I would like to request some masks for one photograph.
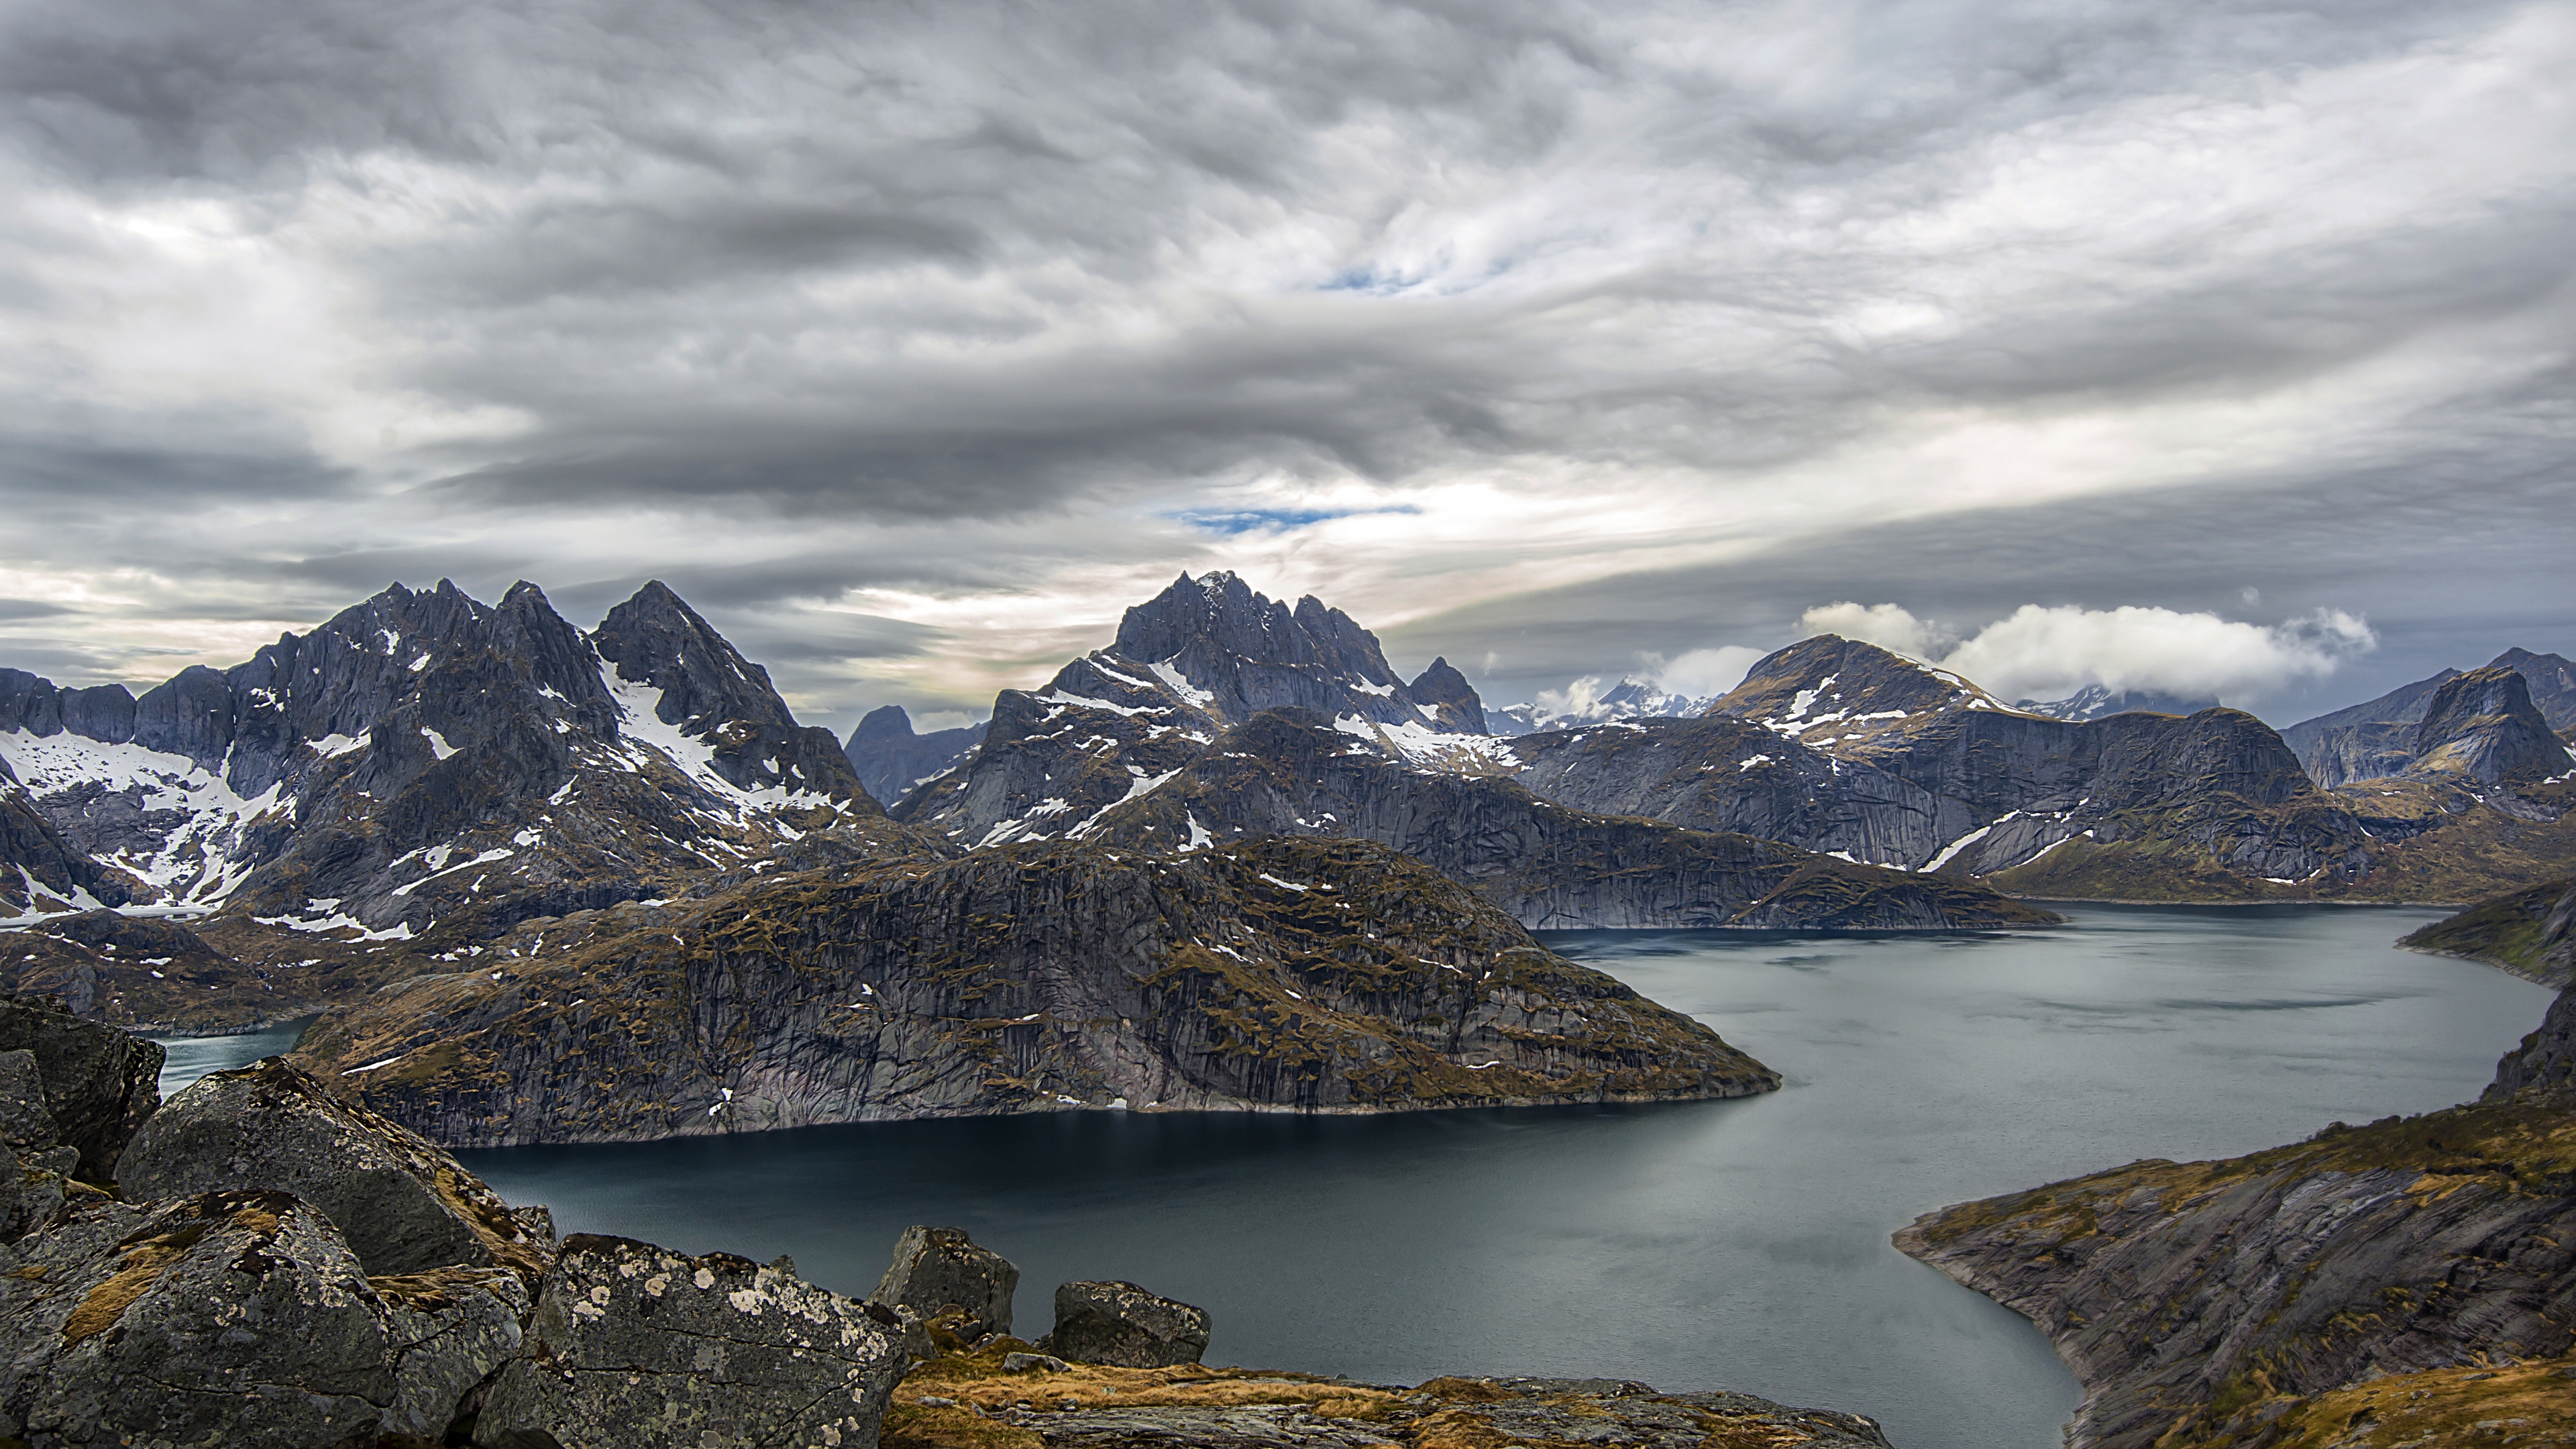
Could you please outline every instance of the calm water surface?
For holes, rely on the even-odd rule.
[[[2391,941],[2440,912],[2350,908],[2172,909],[2081,907],[2067,929],[2028,935],[1897,940],[1695,933],[1558,933],[1551,944],[1710,1024],[1788,1077],[1783,1092],[1740,1101],[1611,1110],[1531,1109],[1345,1118],[1083,1112],[1019,1118],[868,1125],[634,1146],[508,1149],[461,1154],[511,1199],[551,1203],[563,1230],[617,1232],[688,1250],[794,1255],[804,1275],[847,1292],[871,1289],[899,1229],[912,1222],[959,1224],[1024,1267],[1019,1326],[1043,1332],[1058,1281],[1125,1277],[1213,1310],[1212,1361],[1292,1367],[1402,1383],[1447,1373],[1601,1373],[1677,1389],[1721,1386],[1875,1415],[1902,1449],[2055,1449],[2078,1390],[2036,1329],[1888,1247],[1888,1234],[1924,1210],[2142,1158],[2235,1154],[2301,1137],[2327,1122],[2426,1110],[2474,1096],[2502,1052],[2538,1022],[2550,993],[2485,967],[2394,950]]]

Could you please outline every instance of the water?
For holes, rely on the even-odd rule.
[[[210,1072],[226,1070],[288,1051],[311,1020],[307,1018],[249,1033],[208,1037],[156,1037],[167,1051],[158,1082],[161,1096],[165,1099]]]
[[[2072,928],[2028,935],[1898,939],[1606,932],[1552,934],[1550,943],[1711,1024],[1788,1077],[1783,1092],[1741,1101],[1620,1109],[1528,1109],[1356,1118],[1104,1113],[870,1125],[642,1145],[509,1149],[462,1154],[509,1198],[551,1203],[564,1230],[620,1232],[688,1250],[794,1255],[806,1277],[865,1293],[906,1223],[955,1223],[1023,1265],[1019,1326],[1042,1332],[1056,1282],[1128,1277],[1213,1310],[1211,1359],[1410,1382],[1442,1373],[1583,1373],[1635,1378],[1667,1388],[1726,1387],[1877,1416],[1901,1449],[2054,1449],[2078,1391],[2042,1337],[2023,1320],[1893,1252],[1887,1236],[1923,1210],[2134,1160],[2229,1155],[2300,1138],[2327,1122],[2427,1110],[2474,1096],[2502,1052],[2538,1022],[2550,993],[2477,964],[2399,952],[2389,943],[2439,912],[2357,908],[2173,909],[2078,907]]]

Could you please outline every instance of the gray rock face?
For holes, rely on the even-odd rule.
[[[2529,783],[2576,768],[2576,753],[2561,742],[2532,702],[2527,681],[2515,670],[2490,666],[2449,679],[2435,691],[2416,730],[2408,773],[2453,775],[2482,783]]]
[[[0,1141],[21,1155],[53,1148],[60,1142],[59,1130],[48,1104],[34,1053],[24,1048],[0,1052]]]
[[[865,715],[842,748],[869,794],[891,807],[917,787],[952,767],[983,739],[987,726],[983,723],[916,735],[906,711],[899,705],[887,705]]]
[[[434,1285],[372,1285],[328,1218],[291,1195],[273,1192],[209,1193],[139,1209],[91,1197],[56,1228],[13,1245],[13,1272],[0,1276],[0,1311],[15,1327],[0,1375],[0,1430],[38,1446],[129,1444],[344,1449],[392,1434],[413,1445],[438,1443],[459,1397],[517,1350],[527,1291],[508,1273],[451,1276]]]
[[[208,1075],[177,1095],[136,1134],[117,1165],[117,1180],[128,1198],[153,1198],[253,1188],[290,1191],[328,1215],[370,1274],[409,1274],[455,1266],[508,1267],[534,1282],[543,1271],[552,1244],[441,1148],[378,1114],[334,1098],[308,1074],[274,1057],[248,1068]]]
[[[490,1390],[477,1421],[474,1442],[490,1449],[619,1449],[638,1444],[755,1444],[767,1446],[873,1446],[886,1402],[909,1363],[898,1342],[900,1322],[892,1310],[835,1295],[781,1270],[722,1253],[693,1258],[627,1239],[577,1235],[568,1240],[537,1304],[524,1355],[508,1364]]]
[[[1205,1310],[1154,1294],[1136,1284],[1120,1281],[1066,1283],[1056,1290],[1054,1327],[1038,1344],[1042,1350],[1077,1362],[1136,1368],[1150,1368],[1199,1362],[1210,1338],[1210,1318]]]
[[[127,1141],[159,1106],[158,1077],[166,1052],[158,1044],[82,1020],[47,1003],[16,998],[0,1001],[0,1052],[28,1051],[59,1143],[78,1149],[78,1175],[92,1181],[107,1182]]]
[[[1700,1024],[1548,951],[1499,910],[1415,860],[1368,842],[1279,840],[1176,856],[1077,846],[985,852],[930,868],[769,878],[654,927],[587,940],[536,966],[512,995],[457,999],[434,985],[377,994],[307,1038],[336,1071],[418,1053],[422,1071],[360,1073],[349,1079],[374,1108],[455,1145],[634,1139],[860,1120],[1117,1106],[1396,1110],[1522,1102],[1693,1099],[1769,1091],[1778,1078]]]
[[[1020,1270],[1007,1259],[973,1243],[965,1230],[917,1225],[906,1229],[898,1240],[891,1263],[872,1296],[876,1302],[911,1309],[927,1321],[951,1309],[963,1309],[967,1323],[956,1332],[970,1342],[986,1334],[1009,1334],[1012,1327],[1012,1304]]]

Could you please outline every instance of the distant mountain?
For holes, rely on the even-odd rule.
[[[1310,596],[1291,607],[1256,593],[1229,572],[1184,575],[1157,597],[1126,612],[1113,645],[1066,664],[1043,691],[1001,691],[983,742],[956,769],[901,801],[897,817],[970,849],[1021,841],[1084,838],[1109,808],[1161,786],[1228,728],[1266,709],[1286,706],[1321,712],[1352,740],[1420,764],[1476,768],[1497,746],[1473,688],[1441,659],[1408,684],[1395,675],[1373,634]]]
[[[1486,720],[1496,734],[1514,736],[1552,729],[1565,729],[1612,720],[1693,716],[1706,712],[1716,697],[1692,697],[1667,691],[1656,684],[1631,677],[1591,701],[1557,710],[1529,702],[1486,711]]]
[[[2454,776],[2480,784],[2532,785],[2569,772],[2576,763],[2576,754],[2560,741],[2533,702],[2526,677],[2513,668],[2492,665],[2446,680],[2427,702],[2413,741],[2413,755],[2405,774],[2418,777]]]
[[[2007,889],[2042,895],[2262,899],[2284,886],[2356,881],[2367,867],[2363,827],[2308,781],[2270,728],[2242,712],[2210,708],[2188,717],[2126,711],[2087,721],[2062,720],[2007,706],[1969,680],[1862,642],[1821,635],[1769,655],[1700,722],[1646,722],[1514,742],[1532,791],[1579,808],[1632,811],[1695,826],[1746,829],[1900,868],[1994,878]]]
[[[2404,686],[2369,701],[2294,724],[2280,732],[2313,779],[2326,788],[2403,774],[2415,755],[2415,729],[2436,691],[2461,671],[2445,669],[2430,677]],[[2554,731],[2576,726],[2576,665],[2561,656],[2513,648],[2498,656],[2488,667],[2509,669],[2524,676],[2534,707]]]
[[[2185,716],[2220,706],[2216,697],[2183,697],[2160,691],[2128,689],[2113,690],[2099,683],[2086,686],[2073,695],[2054,701],[2021,700],[2015,707],[2023,711],[2069,721],[2087,721],[2127,712],[2148,712]]]
[[[922,735],[915,733],[908,715],[901,705],[886,705],[865,715],[844,746],[844,753],[870,795],[892,806],[914,789],[948,770],[983,738],[988,726],[983,722]]]

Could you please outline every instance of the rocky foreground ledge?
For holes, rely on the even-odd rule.
[[[2500,1068],[2481,1101],[2418,1117],[2330,1127],[2307,1142],[2231,1160],[2182,1164],[2156,1160],[1929,1214],[1895,1235],[1898,1248],[2035,1321],[2088,1391],[2068,1435],[2072,1449],[2425,1449],[2451,1445],[2576,1444],[2576,1013],[2572,987]]]
[[[1046,1446],[1224,1446],[1228,1449],[1478,1449],[1507,1444],[1889,1449],[1871,1420],[1725,1393],[1666,1394],[1619,1380],[1441,1378],[1411,1389],[1203,1364],[1209,1315],[1128,1282],[1068,1283],[1055,1290],[1053,1328],[1033,1341],[1012,1335],[1017,1268],[952,1229],[910,1229],[873,1294],[857,1299],[804,1281],[786,1257],[767,1264],[592,1234],[557,1241],[545,1208],[509,1205],[438,1146],[278,1058],[208,1077],[161,1104],[158,1045],[76,1019],[53,1002],[0,1001],[0,1446],[298,1449],[651,1449],[806,1449],[1042,1449]]]

